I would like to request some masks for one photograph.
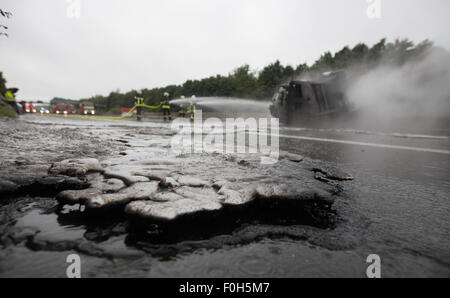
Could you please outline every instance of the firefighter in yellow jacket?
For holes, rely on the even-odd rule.
[[[8,104],[11,105],[17,114],[20,114],[19,108],[18,108],[15,97],[14,93],[18,92],[17,91],[17,89],[13,88],[14,89],[9,89],[5,92],[4,96]]]
[[[137,120],[140,121],[141,121],[142,113],[142,106],[140,106],[144,104],[144,98],[142,96],[142,92],[140,91],[138,91],[136,96],[135,97],[135,106],[137,106],[136,108]]]
[[[185,118],[186,114],[186,110],[185,105],[186,104],[183,103],[179,104],[179,107],[178,116],[181,117]],[[185,100],[185,96],[181,96],[180,99]]]
[[[161,108],[163,112],[164,120],[165,121],[167,120],[167,116],[170,122],[172,120],[170,110],[171,108],[169,98],[169,93],[167,92],[165,92],[160,104],[161,104]]]
[[[192,100],[196,98],[195,94],[194,96],[193,94],[191,98],[189,101],[189,108],[190,118],[192,122],[194,119],[196,109],[196,105]]]
[[[186,112],[184,104],[180,104],[179,107],[180,108],[178,112],[179,116],[185,118],[186,114]]]

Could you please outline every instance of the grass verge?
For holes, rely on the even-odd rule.
[[[16,113],[11,106],[7,105],[4,105],[0,104],[0,118],[3,117],[14,118],[18,115]]]

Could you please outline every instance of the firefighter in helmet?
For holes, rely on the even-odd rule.
[[[15,93],[19,90],[16,88],[13,88],[9,89],[5,92],[4,97],[9,105],[11,105],[11,106],[17,114],[20,114],[20,112],[16,102]]]
[[[137,95],[135,97],[135,103],[137,115],[137,120],[140,121],[141,121],[142,113],[142,106],[144,103],[144,98],[142,97],[142,93],[141,91],[137,91]]]
[[[190,100],[189,103],[189,109],[190,117],[191,121],[193,121],[195,116],[196,106],[194,102],[192,100],[196,98],[196,96],[194,95],[192,95]]]
[[[169,94],[168,92],[165,92],[163,97],[161,101],[161,108],[163,112],[164,120],[165,122],[167,119],[168,116],[169,121],[172,120],[170,111],[171,105],[170,107]]]

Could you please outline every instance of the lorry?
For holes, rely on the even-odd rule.
[[[50,108],[50,113],[57,114],[65,114],[63,115],[71,114],[75,114],[76,112],[75,106],[73,104],[67,103],[59,103],[52,105]]]
[[[270,111],[273,117],[279,118],[281,124],[298,124],[315,122],[319,122],[333,118],[345,116],[353,113],[354,107],[349,102],[346,96],[345,91],[347,84],[347,76],[345,71],[324,72],[315,80],[294,80],[280,86],[278,90],[273,97]]]
[[[79,113],[82,115],[95,115],[95,107],[94,103],[87,101],[83,101],[85,102],[80,103]]]

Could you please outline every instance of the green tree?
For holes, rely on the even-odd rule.
[[[327,69],[332,69],[334,64],[333,56],[330,51],[326,52],[315,62],[311,68],[312,70],[321,71]]]
[[[382,40],[373,46],[368,50],[367,57],[369,61],[368,62],[372,64],[377,63],[381,60],[383,54],[386,48],[386,40],[384,37]]]
[[[367,54],[369,51],[369,50],[368,46],[363,43],[358,43],[352,50],[352,62],[356,64],[361,63],[363,63],[364,59],[365,59]]]
[[[259,73],[258,82],[259,86],[262,91],[262,96],[269,96],[274,90],[285,78],[284,73],[284,68],[278,60],[276,62],[269,65],[263,68],[263,70]]]
[[[345,46],[343,49],[335,54],[333,60],[333,64],[336,69],[342,69],[346,68],[352,64],[353,58],[352,52],[348,46]]]
[[[6,84],[7,81],[6,80],[3,76],[3,74],[4,73],[0,72],[0,93],[3,94],[5,93],[7,89]]]
[[[250,95],[255,89],[258,83],[254,73],[250,71],[250,65],[243,65],[243,66],[236,68],[230,76],[230,82],[233,88],[232,95],[236,97],[246,97]]]

